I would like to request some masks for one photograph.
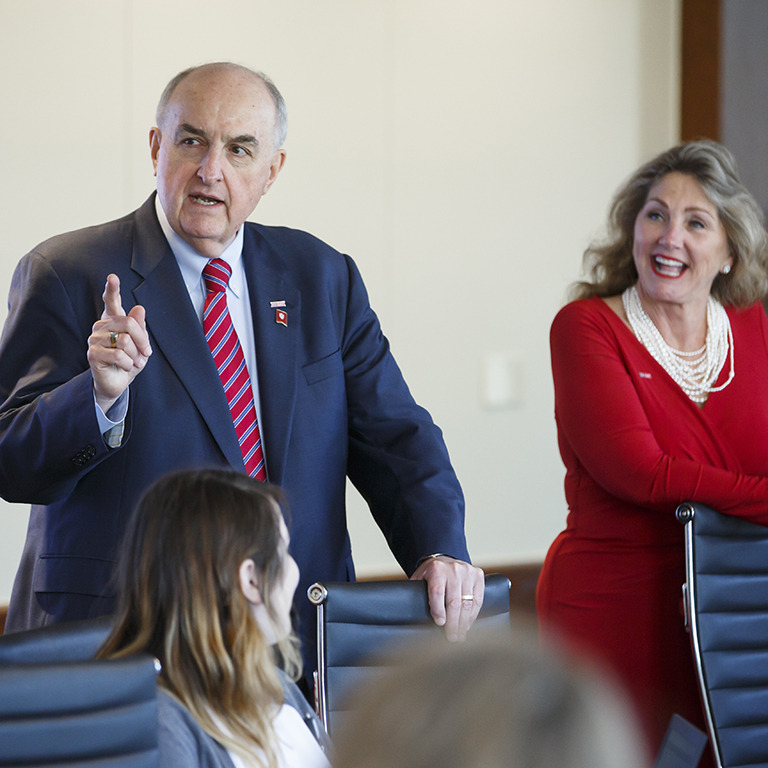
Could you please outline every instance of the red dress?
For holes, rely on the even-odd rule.
[[[760,304],[744,310],[727,309],[734,335],[735,379],[722,391],[711,394],[702,409],[692,402],[634,336],[621,319],[599,297],[570,303],[559,312],[550,330],[559,448],[566,468],[565,491],[569,509],[566,530],[559,535],[548,552],[537,589],[537,608],[541,630],[562,635],[568,644],[597,658],[621,677],[634,701],[653,752],[657,752],[673,711],[705,729],[688,637],[682,621],[681,586],[684,581],[683,529],[673,515],[679,502],[691,500],[768,526],[768,321]],[[726,380],[730,367],[727,361],[716,385]]]

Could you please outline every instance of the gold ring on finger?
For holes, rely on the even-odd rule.
[[[466,594],[461,596],[461,600],[464,601],[473,601],[475,597],[471,594]]]
[[[109,335],[109,339],[111,348],[116,348],[119,334],[116,332],[110,332]]]

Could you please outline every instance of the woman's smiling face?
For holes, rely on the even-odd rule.
[[[633,255],[638,274],[638,289],[644,302],[684,305],[693,302],[705,305],[715,278],[725,265],[732,265],[733,259],[729,251],[727,236],[716,208],[693,176],[677,172],[671,172],[662,178],[650,189],[647,200],[636,217],[634,231]]]

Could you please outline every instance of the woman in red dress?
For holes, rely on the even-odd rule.
[[[590,246],[584,257],[591,279],[574,285],[573,300],[559,312],[551,329],[551,348],[559,445],[566,470],[567,525],[548,552],[537,590],[537,608],[542,631],[561,636],[567,644],[601,661],[624,682],[633,699],[654,755],[674,711],[705,729],[688,637],[682,624],[681,589],[684,579],[683,529],[673,515],[678,503],[689,500],[768,526],[768,321],[760,301],[768,292],[768,244],[759,207],[740,182],[730,153],[715,142],[701,141],[676,146],[639,169],[616,195],[610,212],[608,243]]]

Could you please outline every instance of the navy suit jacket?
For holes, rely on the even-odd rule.
[[[127,519],[142,491],[161,474],[178,469],[221,467],[245,470],[222,386],[176,262],[156,218],[153,195],[140,209],[117,221],[55,237],[25,255],[15,271],[10,296],[10,310],[0,345],[0,493],[6,500],[33,504],[28,535],[11,602],[7,629],[12,630],[110,612],[114,591],[109,582]],[[302,571],[296,598],[303,640],[313,644],[314,621],[305,590],[313,581],[355,578],[345,515],[345,476],[349,476],[368,503],[401,567],[410,575],[421,556],[439,551],[468,561],[463,528],[463,499],[440,432],[426,411],[414,402],[387,345],[354,262],[305,232],[246,223],[243,253],[254,325],[262,424],[269,480],[284,487],[290,504],[291,550]],[[110,450],[98,429],[86,351],[91,328],[103,310],[102,294],[108,273],[119,275],[124,309],[143,304],[154,354],[131,385],[123,446]],[[284,301],[288,327],[276,322],[272,301]]]

